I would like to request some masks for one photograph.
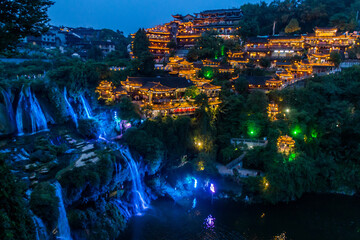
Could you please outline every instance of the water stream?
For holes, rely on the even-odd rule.
[[[138,171],[138,167],[131,154],[128,148],[121,148],[120,151],[121,154],[129,167],[131,175],[132,181],[132,187],[133,199],[134,211],[136,215],[141,215],[144,211],[144,210],[148,209],[148,200],[146,197],[139,172]]]
[[[34,215],[33,218],[34,223],[36,228],[36,240],[44,240],[48,239],[48,238],[45,225],[42,220],[38,217]]]
[[[64,98],[67,106],[67,110],[74,122],[76,126],[77,129],[78,127],[78,120],[77,116],[74,111],[73,108],[68,100],[67,94],[67,90],[65,86],[64,88]]]
[[[10,93],[3,89],[1,89],[1,94],[2,94],[4,99],[5,105],[8,115],[10,122],[13,123],[14,121],[14,113],[10,97],[11,95],[11,91]]]
[[[38,101],[36,97],[32,92],[30,87],[25,88],[22,86],[16,111],[16,122],[18,133],[19,135],[23,135],[26,133],[34,134],[35,133],[43,130],[47,130],[47,121]]]
[[[58,228],[58,234],[57,239],[65,240],[69,240],[73,239],[71,237],[70,229],[67,217],[62,195],[62,190],[61,186],[57,181],[55,184],[56,191],[56,195],[59,199],[59,209]]]
[[[84,97],[82,93],[80,96],[81,101],[87,117],[88,119],[92,118],[91,113],[91,109],[89,104],[85,97]]]

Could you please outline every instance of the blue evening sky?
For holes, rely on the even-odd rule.
[[[224,8],[240,7],[244,3],[248,2],[257,3],[261,0],[55,0],[55,4],[49,10],[49,15],[51,19],[51,24],[56,25],[62,25],[72,27],[78,27],[109,28],[114,30],[118,29],[126,34],[133,33],[137,31],[141,27],[145,28],[154,26],[172,20],[171,14],[179,13],[184,14],[198,12],[205,10]]]

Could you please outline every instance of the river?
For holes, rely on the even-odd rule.
[[[252,205],[225,200],[214,199],[212,204],[210,199],[197,199],[195,208],[186,209],[167,199],[160,199],[153,202],[151,208],[142,216],[136,216],[130,220],[129,226],[125,232],[119,239],[138,240],[213,240],[217,239],[232,240],[248,239],[253,240],[269,240],[281,235],[287,239],[302,240],[327,240],[336,239],[347,240],[360,240],[360,198],[335,195],[307,195],[296,201],[287,204],[283,203],[275,205],[256,204]]]

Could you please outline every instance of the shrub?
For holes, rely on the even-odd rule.
[[[71,191],[77,194],[79,190],[85,187],[85,185],[89,184],[93,187],[98,188],[101,186],[107,185],[111,180],[112,175],[113,171],[113,164],[111,160],[111,155],[107,153],[101,153],[101,152],[96,155],[101,159],[97,163],[93,163],[86,165],[82,167],[76,167],[71,170],[63,172],[59,177],[57,177],[62,186],[67,189],[68,192]]]
[[[25,202],[23,198],[24,188],[24,184],[20,181],[13,175],[8,167],[5,163],[4,159],[6,158],[5,154],[0,154],[0,239],[12,239],[16,240],[19,239],[26,240],[35,239],[34,224],[29,213],[29,209],[25,207]]]
[[[129,145],[130,149],[134,150],[142,156],[143,156],[146,163],[149,164],[150,169],[154,169],[158,167],[161,163],[162,158],[164,153],[163,148],[163,144],[156,138],[152,138],[143,130],[132,128],[125,133],[124,138],[128,145]]]
[[[78,123],[78,130],[81,135],[87,138],[98,138],[99,124],[95,119],[80,119]]]
[[[55,192],[55,188],[51,184],[47,182],[43,182],[38,184],[34,189],[31,195],[30,203],[30,207],[34,214],[41,218],[43,221],[47,223],[47,226],[51,228],[56,225],[59,215],[58,204],[59,206],[59,200]]]

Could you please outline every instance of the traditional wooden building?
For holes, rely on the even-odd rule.
[[[146,102],[153,104],[159,104],[177,100],[178,99],[182,98],[185,92],[186,88],[194,85],[191,81],[184,78],[176,77],[128,77],[126,80],[121,82],[122,87],[127,91],[127,93],[133,100],[145,103]]]
[[[231,38],[237,29],[237,26],[243,15],[241,9],[220,9],[216,10],[209,10],[198,13],[195,13],[195,17],[193,21],[194,23],[194,29],[198,29],[200,32],[211,31],[209,30],[217,31],[220,37],[227,38]]]
[[[284,135],[286,136],[281,136],[277,139],[277,143],[278,151],[287,155],[294,149],[295,145],[295,140],[293,140],[290,136]]]
[[[193,47],[201,36],[201,34],[207,31],[214,30],[218,32],[220,37],[227,38],[232,38],[237,28],[237,24],[242,17],[242,13],[240,9],[222,9],[220,10],[212,10],[194,14],[194,16],[189,14],[184,16],[182,15],[173,15],[174,20],[168,23],[151,28],[145,29],[145,30],[150,42],[150,52],[154,55],[156,62],[164,62],[168,60],[171,49],[167,47],[171,40],[177,44],[177,49],[189,49]],[[132,34],[133,39],[136,34]]]
[[[199,87],[200,92],[205,93],[209,98],[211,102],[212,97],[213,98],[218,98],[220,94],[221,88],[221,86],[217,86],[209,83],[206,83]]]
[[[103,82],[102,80],[96,89],[95,92],[99,94],[99,98],[97,99],[102,99],[106,101],[112,102],[119,99],[127,94],[127,91],[120,86],[119,87],[115,87],[113,83],[105,80]]]
[[[279,113],[279,108],[277,104],[273,103],[270,103],[267,108],[267,110],[268,116],[271,121],[273,121],[277,120],[277,116],[280,112]]]

